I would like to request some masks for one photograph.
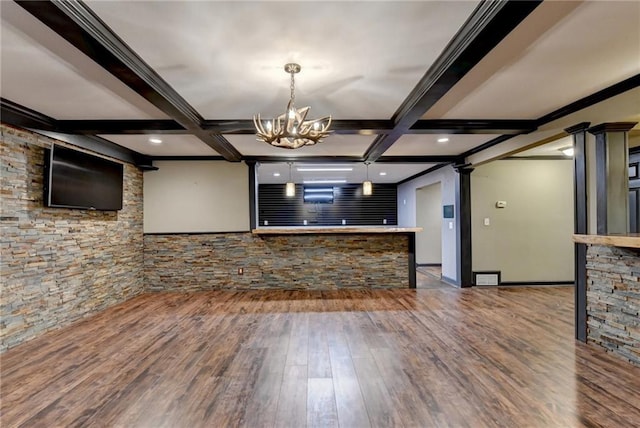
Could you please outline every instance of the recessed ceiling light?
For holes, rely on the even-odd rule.
[[[449,138],[444,137],[446,138],[441,138],[437,139],[437,142],[440,143],[444,143],[449,141]]]
[[[340,180],[303,180],[303,184],[332,184],[345,183],[348,181],[343,179],[338,179]]]
[[[280,173],[279,172],[275,172],[274,171],[273,176],[278,177],[280,176]]]
[[[379,175],[381,176],[385,176],[388,174],[385,172],[380,172]]]
[[[568,157],[572,157],[574,154],[574,148],[572,147],[568,147],[566,148],[560,149],[560,150],[564,155]]]
[[[297,171],[302,172],[338,172],[351,171],[354,169],[351,167],[299,167],[298,166]]]
[[[158,138],[151,138],[148,140],[150,143],[157,144],[161,144],[162,142],[162,140]]]

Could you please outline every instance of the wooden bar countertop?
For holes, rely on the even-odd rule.
[[[320,226],[292,226],[290,227],[263,227],[251,230],[253,234],[353,234],[400,233],[406,233],[419,232],[423,230],[421,227],[399,227],[377,226],[328,226],[324,227]]]
[[[590,244],[609,246],[613,246],[631,248],[640,248],[640,234],[636,233],[630,233],[627,234],[592,235],[576,234],[573,235],[573,241],[577,243]]]

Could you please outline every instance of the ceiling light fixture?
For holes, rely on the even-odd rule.
[[[369,179],[369,166],[370,162],[365,162],[366,168],[366,179],[363,183],[363,195],[367,196],[372,195],[372,183]]]
[[[568,147],[560,149],[559,149],[564,155],[568,157],[572,157],[574,154],[574,148],[572,147]]]
[[[286,182],[285,192],[287,197],[294,197],[295,195],[295,184],[292,180],[292,172],[291,174],[292,163],[290,162],[288,163],[289,167],[289,179],[287,183]]]
[[[444,137],[446,138],[441,138],[437,139],[437,142],[440,143],[445,143],[449,141],[449,138]]]
[[[351,171],[354,169],[351,167],[299,167],[298,166],[297,171],[302,172],[338,172]]]
[[[284,66],[284,70],[291,75],[290,94],[290,99],[285,113],[272,120],[268,120],[263,123],[259,113],[253,118],[256,131],[256,135],[259,141],[263,141],[273,146],[290,149],[294,149],[302,147],[306,145],[313,145],[322,141],[322,139],[330,133],[329,129],[331,122],[331,116],[313,120],[305,120],[311,107],[304,107],[296,110],[294,103],[295,101],[295,88],[294,75],[301,71],[301,65],[293,63],[289,63]]]
[[[279,177],[281,174],[278,172],[274,172],[273,175],[275,177]]]
[[[161,144],[162,142],[162,140],[158,138],[149,138],[148,142],[155,144]]]
[[[384,172],[380,172],[379,175],[382,176],[386,176],[387,174],[387,173],[383,171]]]
[[[345,183],[348,181],[344,179],[337,179],[335,180],[305,180],[304,179],[303,184],[336,184]]]

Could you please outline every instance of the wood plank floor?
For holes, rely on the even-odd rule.
[[[569,287],[521,288],[500,288],[310,292],[212,292],[192,294],[147,294],[105,311],[89,319],[14,348],[1,356],[2,379],[1,427],[6,427],[334,427],[631,427],[640,425],[640,370],[594,346],[573,342],[573,289]]]

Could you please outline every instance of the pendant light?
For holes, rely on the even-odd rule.
[[[369,179],[368,169],[369,167],[370,162],[365,162],[366,168],[366,179],[363,183],[363,195],[367,196],[372,195],[372,183]]]
[[[289,197],[294,197],[295,195],[295,184],[292,180],[292,171],[291,173],[292,167],[292,163],[290,162],[288,163],[289,167],[289,179],[287,183],[286,184],[286,196]]]

